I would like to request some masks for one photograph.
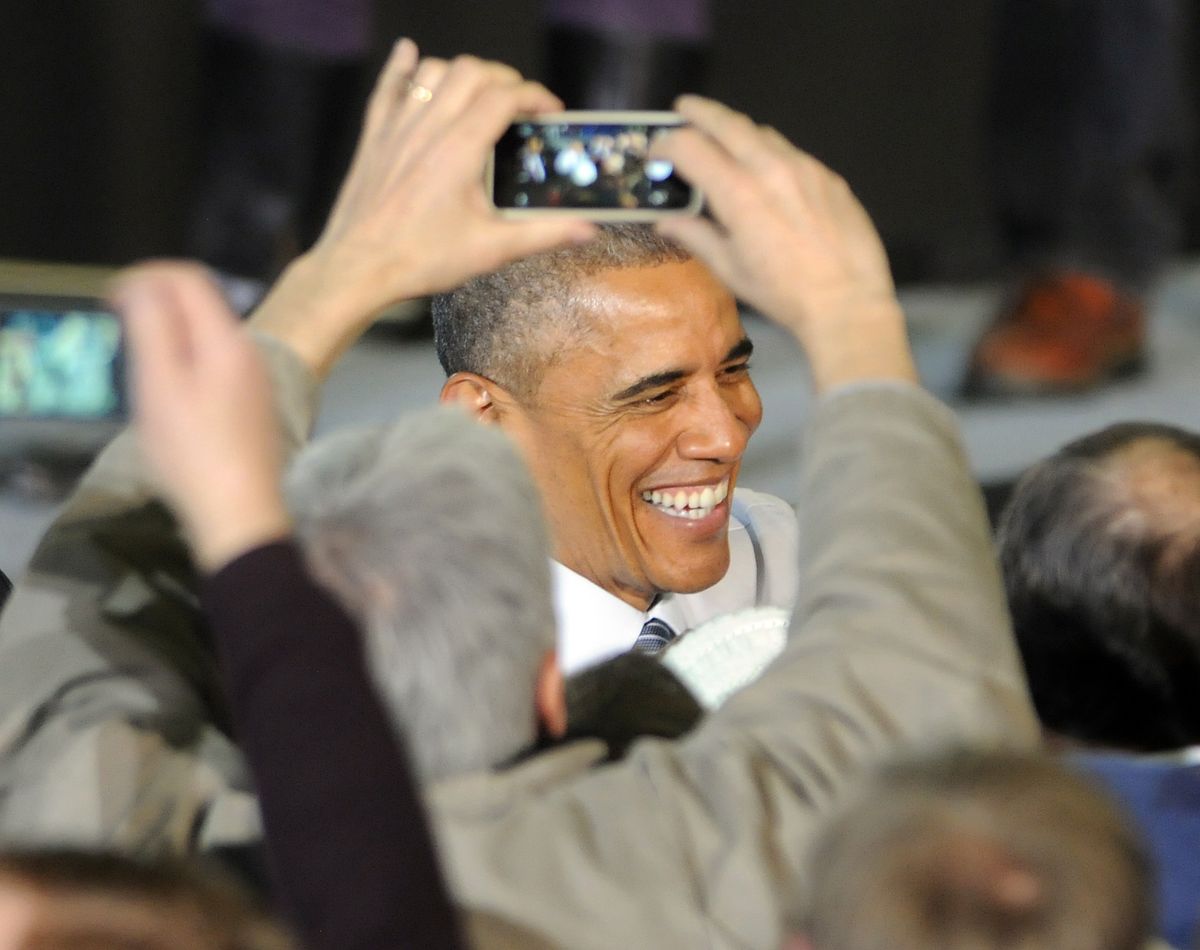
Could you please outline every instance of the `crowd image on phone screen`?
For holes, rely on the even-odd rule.
[[[497,148],[494,188],[495,203],[500,207],[527,208],[605,208],[631,210],[644,209],[670,210],[687,208],[692,190],[676,176],[670,162],[648,159],[649,148],[656,137],[667,130],[659,125],[591,125],[522,123],[514,126]]]

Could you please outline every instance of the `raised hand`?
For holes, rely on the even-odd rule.
[[[110,298],[124,320],[132,363],[134,418],[144,456],[158,476],[163,496],[184,525],[199,565],[212,571],[245,550],[288,533],[289,522],[279,489],[281,453],[267,371],[249,337],[230,312],[204,269],[194,264],[156,262],[132,268],[117,277]]]
[[[916,379],[886,255],[874,226],[844,180],[770,128],[758,126],[747,117],[715,101],[687,95],[675,104],[691,125],[662,138],[654,153],[675,163],[681,175],[703,190],[714,221],[697,218],[672,218],[659,223],[659,230],[683,244],[708,264],[736,295],[794,332],[807,351],[818,389],[861,379],[885,378]]]
[[[483,175],[494,142],[517,116],[561,109],[561,102],[539,84],[525,80],[511,67],[464,56],[449,62],[431,58],[418,62],[417,47],[408,39],[399,41],[372,94],[355,157],[326,227],[315,246],[290,269],[253,318],[255,324],[287,342],[321,375],[382,309],[398,301],[449,289],[471,276],[497,268],[508,261],[568,242],[589,240],[594,227],[581,219],[516,221],[499,218],[483,191]]]

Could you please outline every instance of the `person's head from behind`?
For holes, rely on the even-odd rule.
[[[734,299],[705,266],[646,226],[605,227],[594,241],[538,255],[474,280],[434,301],[437,352],[448,377],[441,398],[463,404],[480,420],[501,425],[521,447],[545,500],[557,560],[630,603],[644,607],[661,591],[691,592],[708,588],[723,577],[730,563],[727,536],[729,501],[748,439],[761,419],[761,403],[747,371],[750,348]]]
[[[1138,751],[1172,749],[1200,742],[1200,437],[1170,426],[1138,423],[1113,426],[1072,443],[1028,471],[1018,483],[999,523],[998,538],[1002,568],[1018,641],[1038,714],[1048,731],[1076,741]]]
[[[285,932],[229,881],[210,870],[176,863],[145,863],[110,854],[66,851],[29,852],[0,855],[0,950],[290,950],[295,946]]]
[[[387,706],[407,735],[416,770],[425,781],[495,765],[536,741],[539,723],[555,734],[565,729],[561,681],[554,658],[555,626],[549,590],[548,550],[538,494],[517,452],[501,432],[477,425],[456,409],[440,407],[406,416],[390,427],[339,432],[313,444],[297,460],[285,485],[298,537],[313,575],[337,597],[362,628],[372,674]]]
[[[1077,950],[1140,950],[1154,928],[1150,864],[1139,840],[1111,801],[1088,783],[1049,758],[1011,753],[959,753],[899,763],[882,770],[824,833],[813,852],[810,914],[799,944],[818,950],[1049,950],[1068,946]]]

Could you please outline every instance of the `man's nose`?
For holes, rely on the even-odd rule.
[[[742,456],[753,428],[753,423],[738,400],[716,389],[695,400],[685,426],[678,437],[677,444],[680,455],[684,458],[726,463],[735,461]]]

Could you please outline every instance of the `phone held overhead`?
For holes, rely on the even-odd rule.
[[[648,221],[666,215],[697,214],[702,207],[703,196],[675,173],[671,163],[649,158],[650,147],[658,136],[683,124],[683,118],[672,112],[567,111],[527,118],[511,125],[496,146],[488,174],[488,189],[494,205],[506,216],[529,216],[561,213],[601,220]]]

